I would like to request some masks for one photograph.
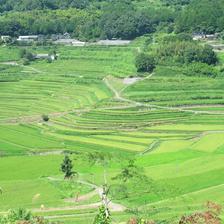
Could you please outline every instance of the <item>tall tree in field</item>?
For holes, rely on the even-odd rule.
[[[94,224],[109,224],[111,223],[111,219],[110,214],[108,208],[103,205],[99,208],[99,213],[97,214],[93,223]]]
[[[66,156],[65,154],[65,157],[62,164],[61,165],[61,170],[64,174],[64,178],[67,179],[71,178],[71,177],[76,173],[72,171],[73,167],[72,161],[67,154]]]

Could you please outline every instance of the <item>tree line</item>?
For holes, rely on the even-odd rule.
[[[185,8],[184,9],[177,18],[176,21],[176,31],[179,32],[192,32],[209,34],[211,33],[220,32],[224,30],[224,0],[192,0],[189,5]]]
[[[137,1],[129,0],[66,0],[62,1],[58,0],[19,0],[15,2],[14,0],[2,0],[0,6],[0,34],[14,36],[32,34],[43,34],[45,35],[69,32],[74,37],[84,40],[111,38],[131,39],[146,34],[154,32],[159,28],[167,28],[171,33],[174,29],[178,33],[184,32],[193,33],[204,33],[206,34],[224,31],[224,0],[161,0],[161,4],[159,8],[147,3],[144,7],[138,7]]]
[[[62,0],[64,1],[58,0],[16,0],[18,1],[10,0],[1,0],[0,11],[1,12],[10,11],[14,10],[15,11],[37,10],[51,9],[53,10],[57,9],[74,8],[85,8],[89,6],[91,1],[89,0]]]
[[[159,40],[157,45],[152,48],[148,47],[145,51],[141,53],[136,56],[136,65],[138,72],[151,72],[155,69],[157,65],[177,65],[183,67],[183,74],[187,75],[196,76],[207,76],[214,77],[218,74],[215,66],[218,62],[218,58],[216,54],[213,50],[211,46],[207,45],[203,45],[198,42],[193,40],[191,36],[187,34],[180,34],[176,35],[168,35]]]
[[[0,34],[13,36],[42,34],[44,35],[62,33],[68,32],[74,37],[84,40],[99,39],[110,39],[114,38],[131,39],[145,34],[154,32],[161,23],[165,26],[170,23],[173,23],[175,16],[173,10],[166,7],[156,8],[149,6],[143,8],[139,8],[129,0],[125,1],[117,0],[107,1],[106,5],[101,3],[100,7],[89,7],[82,9],[76,7],[67,9],[59,8],[53,10],[48,7],[33,7],[32,10],[18,11],[12,11],[3,13],[0,17]],[[42,1],[38,1],[40,5]]]

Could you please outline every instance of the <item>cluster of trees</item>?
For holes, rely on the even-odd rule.
[[[156,61],[154,55],[150,55],[145,53],[141,53],[136,56],[136,63],[135,61],[136,67],[138,72],[151,72],[155,69],[156,65]]]
[[[14,10],[15,11],[37,10],[52,9],[52,10],[56,9],[73,8],[85,8],[89,6],[90,2],[90,0],[62,0],[64,1],[58,0],[16,0],[18,1],[10,0],[1,0],[0,11],[1,12],[10,11]]]
[[[183,6],[189,4],[191,0],[162,0],[162,3],[166,5],[167,6]]]
[[[181,221],[180,219],[179,224],[217,224],[221,224],[222,222],[220,216],[222,212],[222,208],[220,205],[210,201],[208,201],[206,205],[205,211],[199,212],[194,213],[186,216],[182,216]]]
[[[23,65],[29,65],[30,63],[31,62],[35,60],[36,58],[37,60],[37,55],[31,52],[25,48],[21,48],[20,53],[20,57],[23,61]],[[53,60],[57,59],[57,55],[55,49],[54,51],[50,51],[47,56],[43,58],[49,63],[52,63]],[[42,116],[42,120],[46,122],[49,121],[49,116],[47,114],[43,114]],[[51,58],[53,57],[54,59]],[[40,57],[39,59],[41,59]]]
[[[110,39],[114,38],[131,39],[144,34],[153,32],[159,27],[166,27],[172,31],[174,27],[177,33],[185,32],[208,33],[220,32],[224,30],[224,0],[216,0],[212,1],[208,0],[162,0],[162,6],[158,8],[148,5],[144,7],[139,7],[131,0],[66,0],[62,1],[58,0],[20,0],[15,2],[14,0],[2,0],[0,7],[1,16],[0,17],[0,34],[14,36],[30,34],[53,34],[69,32],[75,37],[86,40],[101,38],[106,38]]]
[[[0,16],[0,34],[8,35],[13,36],[25,35],[36,34],[41,34],[45,35],[52,34],[63,33],[67,32],[76,34],[77,35],[82,35],[83,30],[85,25],[90,21],[98,17],[98,12],[88,12],[84,10],[72,9],[66,10],[53,10],[37,11],[15,12],[10,13]]]
[[[22,11],[14,11],[2,14],[0,17],[0,34],[13,36],[33,34],[41,34],[45,35],[52,34],[63,33],[67,32],[80,39],[86,40],[102,38],[113,39],[111,38],[131,39],[144,34],[154,32],[159,24],[163,24],[164,25],[173,22],[175,18],[173,10],[166,7],[164,7],[157,9],[149,6],[144,8],[139,8],[134,5],[131,0],[121,1],[123,0],[113,0],[107,2],[100,7],[80,9],[80,7],[65,9],[62,7],[52,10],[44,6],[30,8],[35,10]],[[71,1],[57,1],[64,5],[67,2],[87,2],[87,0]],[[36,2],[41,5],[47,5],[44,3],[55,0],[44,0]],[[33,0],[27,6],[32,7],[31,3],[37,0]],[[37,10],[43,8],[45,10]],[[97,0],[92,2],[98,2]]]
[[[209,223],[220,224],[221,222],[220,216],[222,212],[222,208],[220,205],[213,202],[207,202],[206,206],[204,211],[194,213],[181,217],[179,224],[194,224]],[[116,176],[113,179],[128,185],[130,188],[130,184],[133,180],[137,180],[133,186],[136,195],[139,186],[143,181],[147,181],[144,186],[144,192],[146,190],[145,186],[150,187],[151,183],[145,175],[142,169],[136,165],[134,160],[129,160],[128,164],[122,168],[121,172]],[[0,224],[14,224],[18,223],[25,224],[49,224],[51,223],[41,217],[34,216],[31,212],[25,209],[18,209],[14,210],[10,210],[6,215],[0,217]],[[94,220],[92,224],[112,224],[112,219],[111,214],[108,205],[109,201],[107,197],[109,192],[113,186],[107,187],[105,184],[103,188],[103,193],[105,196],[106,203],[104,203],[102,195],[102,206],[99,207],[99,211]],[[66,153],[63,161],[61,165],[61,170],[64,174],[65,179],[69,179],[73,177],[77,173],[73,171],[73,166],[72,161]],[[143,218],[143,216],[137,212],[135,217],[128,220],[126,224],[156,224],[153,220]],[[95,164],[95,161],[103,161],[107,158],[102,154],[97,153],[95,154],[90,153],[92,154],[88,155],[89,159],[93,158]],[[149,190],[153,193],[153,188]],[[115,193],[118,194],[118,192]]]
[[[109,39],[113,38],[132,39],[136,37],[147,33],[151,33],[155,31],[158,25],[162,23],[166,24],[170,23],[174,21],[174,16],[173,11],[167,8],[163,8],[157,9],[153,8],[137,9],[131,4],[123,1],[112,4],[110,4],[104,8],[102,15],[99,21],[99,26],[101,30],[103,36]]]
[[[49,222],[45,220],[41,217],[33,216],[31,212],[25,209],[23,209],[19,208],[21,209],[10,210],[5,216],[0,216],[0,224],[19,224],[17,223],[24,224],[49,224]]]
[[[176,31],[179,32],[189,32],[208,33],[206,34],[212,33],[219,32],[224,30],[224,0],[192,0],[188,6],[183,10],[179,17],[177,17],[176,22]]]
[[[210,76],[216,76],[217,74],[216,70],[214,67],[218,62],[218,58],[216,54],[210,46],[201,44],[196,41],[193,41],[191,36],[183,34],[178,35],[170,35],[163,38],[159,43],[156,48],[151,49],[150,54],[148,52],[144,53],[141,53],[136,56],[136,65],[138,72],[152,72],[158,64],[164,64],[169,65],[178,64],[185,65],[185,70],[184,68],[183,73],[187,75]]]
[[[35,55],[29,51],[25,49],[21,49],[20,52],[20,56],[23,60],[23,64],[26,65],[27,65],[31,62],[29,61],[34,61],[35,57]]]
[[[164,61],[168,59],[171,59],[177,62],[182,63],[187,63],[198,62],[205,63],[209,65],[215,65],[218,61],[218,59],[215,53],[211,47],[207,45],[201,45],[194,41],[176,40],[178,41],[169,41],[161,42],[158,47],[156,53],[157,58],[159,58],[159,60]]]
[[[222,207],[218,204],[210,201],[209,200],[206,204],[204,211],[198,212],[193,213],[185,216],[182,216],[178,223],[181,224],[221,224],[222,221],[221,220],[220,216],[222,211]],[[156,222],[145,219],[141,217],[134,217],[136,218],[132,218],[126,223],[129,224],[154,224],[158,222]],[[165,221],[161,223],[169,223]]]

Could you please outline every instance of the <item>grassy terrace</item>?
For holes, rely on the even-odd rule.
[[[223,88],[224,84],[223,78],[207,78],[191,77],[187,77],[183,75],[178,75],[178,70],[173,74],[174,71],[172,71],[168,68],[164,67],[158,68],[152,78],[143,81],[129,87],[125,89],[124,95],[129,98],[136,101],[145,102],[152,104],[170,106],[195,105],[223,104],[224,100],[223,96],[224,96]],[[169,72],[171,72],[172,75],[169,75]]]
[[[79,172],[79,179],[99,185],[104,184],[103,167],[100,163],[93,164],[86,158],[87,152],[99,152],[110,153],[111,159],[106,167],[108,183],[113,187],[120,182],[113,179],[128,162],[128,158],[135,158],[137,165],[143,168],[146,175],[153,180],[155,190],[150,189],[148,183],[127,183],[128,189],[128,197],[117,197],[111,193],[112,200],[131,209],[139,208],[142,212],[146,210],[147,215],[156,220],[167,220],[171,223],[176,223],[181,215],[202,209],[207,200],[217,201],[223,205],[224,176],[224,106],[223,91],[224,81],[222,77],[214,78],[199,78],[187,77],[179,74],[171,75],[165,75],[171,70],[164,68],[158,68],[153,76],[130,85],[124,85],[122,78],[132,75],[136,73],[133,63],[137,42],[125,47],[86,47],[82,48],[58,47],[59,60],[52,63],[48,63],[44,61],[34,62],[27,66],[22,66],[19,61],[18,50],[1,48],[0,70],[0,186],[3,190],[0,200],[0,211],[6,211],[10,208],[23,207],[33,209],[37,213],[67,224],[72,223],[84,224],[92,222],[96,212],[96,208],[76,209],[78,205],[96,203],[101,200],[97,195],[82,202],[67,202],[66,199],[85,194],[94,190],[90,186],[79,183],[76,178],[72,183],[64,181],[59,167],[64,156],[59,153],[67,149],[76,153],[71,156],[74,160],[74,169]],[[122,213],[112,212],[114,222],[119,223],[134,215],[127,211]],[[121,99],[114,98],[114,93],[105,83],[105,76],[120,95]],[[41,114],[49,114],[50,122],[42,122]],[[47,52],[50,48],[31,48],[35,52]],[[38,210],[42,205],[53,210],[44,211]],[[18,65],[5,65],[10,61],[17,61]],[[135,101],[146,103],[137,105]],[[163,108],[156,107],[159,105],[166,106]],[[179,107],[173,110],[170,106]],[[199,113],[203,111],[208,113]]]

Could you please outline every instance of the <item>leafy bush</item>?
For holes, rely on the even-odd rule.
[[[95,218],[95,219],[93,223],[94,224],[110,224],[111,222],[110,214],[108,209],[104,206],[102,206],[99,208],[99,212]]]
[[[155,58],[151,55],[146,54],[142,53],[136,56],[136,63],[135,61],[136,67],[138,72],[152,72],[155,68],[156,67],[156,63]]]
[[[129,224],[155,224],[155,222],[154,221],[150,221],[142,218],[132,218],[126,223]]]
[[[50,119],[48,115],[44,114],[42,116],[43,121],[45,121],[46,122],[50,120],[48,119]]]
[[[207,65],[208,64],[202,63],[192,63],[186,66],[185,67],[183,71],[184,76],[185,75],[192,76],[203,76],[212,77],[216,77],[218,74],[217,69],[216,71],[215,67]]]
[[[26,59],[23,59],[23,65],[25,66],[30,64],[30,61]]]
[[[209,33],[213,33],[222,31],[224,28],[223,22],[224,18],[224,1],[222,0],[212,0],[214,1],[206,0],[191,0],[189,6],[186,7],[180,14],[176,20],[176,31],[179,32],[186,32]]]
[[[18,220],[21,224],[23,222],[28,224],[29,222],[30,224],[33,219],[33,217],[30,211],[21,208],[14,210],[10,210],[8,214],[2,217],[0,217],[0,224],[9,224],[9,223],[11,224],[18,223]]]
[[[221,206],[215,203],[211,202],[207,202],[206,209],[205,211],[201,212],[197,212],[187,216],[182,216],[181,221],[180,219],[179,224],[221,224],[221,219],[219,218],[222,209]]]
[[[191,41],[187,40],[187,36],[183,37],[183,39],[175,37],[164,38],[159,45],[159,46],[156,50],[156,54],[160,61],[161,62],[169,60],[173,60],[174,62],[183,63],[187,63],[198,62],[205,63],[209,65],[215,65],[218,61],[217,55],[216,54],[211,47],[207,45],[203,46],[198,43],[195,41]]]
[[[31,212],[25,209],[19,208],[20,209],[10,210],[7,215],[3,216],[0,216],[0,224],[48,224],[48,222],[41,217],[34,217]]]

